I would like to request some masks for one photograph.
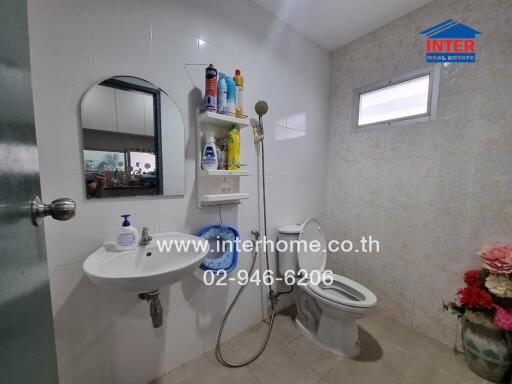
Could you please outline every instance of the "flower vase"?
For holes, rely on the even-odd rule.
[[[512,351],[512,333],[509,331],[505,331],[504,334],[508,345],[509,351]],[[512,384],[512,372],[510,372],[509,375],[509,384]]]
[[[464,317],[462,323],[462,339],[464,347],[464,351],[469,368],[478,375],[487,380],[498,383],[502,381],[509,369],[512,361],[512,355],[508,344],[504,334],[499,328],[493,326],[480,324],[471,321]]]

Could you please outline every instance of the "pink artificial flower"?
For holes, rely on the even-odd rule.
[[[493,273],[500,274],[512,274],[512,245],[499,243],[495,243],[484,247],[480,250],[478,254],[481,258],[486,269]]]
[[[496,313],[494,317],[494,324],[503,330],[508,331],[512,331],[512,313],[499,306],[495,306],[496,310]]]

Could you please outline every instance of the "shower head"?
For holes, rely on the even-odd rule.
[[[268,105],[266,101],[260,100],[255,105],[255,110],[257,114],[260,118],[268,112]]]
[[[262,116],[268,112],[268,105],[266,101],[260,100],[255,105],[255,110],[258,116],[258,120],[254,119],[250,119],[250,123],[253,129],[254,137],[255,144],[262,142],[264,138],[264,131],[263,127]]]

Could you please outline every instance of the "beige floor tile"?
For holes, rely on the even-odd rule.
[[[430,365],[421,360],[416,360],[409,371],[403,384],[466,384],[458,378],[451,375],[445,371],[436,367]]]
[[[273,327],[272,336],[278,339],[281,343],[286,345],[301,336],[301,332],[296,325],[294,319],[290,316],[278,314],[275,318]]]
[[[304,336],[300,336],[288,345],[284,350],[296,356],[316,372],[321,375],[326,374],[341,358],[330,352],[319,347]]]
[[[364,362],[378,361],[382,359],[383,353],[381,342],[372,334],[368,332],[364,329],[362,327],[358,327],[359,338],[360,348],[360,354],[352,359],[354,360]]]
[[[190,383],[215,384],[223,384],[234,383],[240,378],[249,374],[250,373],[247,367],[237,368],[229,368],[222,365],[215,359],[214,351],[211,351],[196,358],[184,366],[187,372],[187,376]]]
[[[260,384],[256,377],[251,373],[248,374],[243,376],[235,380],[232,384]]]
[[[414,362],[415,358],[402,350],[390,344],[384,342],[380,344],[381,352],[381,357],[373,360],[365,360],[345,359],[338,361],[335,366],[318,382],[322,384],[340,383],[340,378],[343,378],[344,382],[352,384],[372,384],[376,383],[383,384],[399,384],[404,380],[409,369]]]
[[[418,332],[409,327],[406,326],[391,318],[383,316],[381,316],[374,320],[372,324],[368,327],[368,333],[378,340],[386,341],[395,346],[403,350],[410,355],[419,356],[420,351],[427,338]]]
[[[453,349],[435,340],[427,338],[420,351],[419,357],[425,362],[433,366],[441,369],[447,372],[451,375],[460,379],[465,383],[471,384],[475,383],[482,384],[482,379],[475,374],[469,369],[462,353],[453,351]]]
[[[240,362],[245,361],[252,357],[260,348],[264,340],[268,327],[266,323],[261,323],[256,326],[246,331],[232,339],[222,344],[222,349],[224,358],[231,362]],[[256,365],[262,363],[271,356],[285,347],[282,336],[280,337],[279,332],[275,327],[272,331],[271,336],[265,349],[260,357],[251,364]]]
[[[317,382],[320,377],[320,375],[310,368],[300,359],[285,349],[278,352],[261,364],[250,368],[251,371],[261,384],[313,384]]]
[[[343,359],[321,348],[302,335],[295,325],[292,317],[281,315],[277,316],[270,340],[262,356],[248,367],[240,368],[226,368],[217,361],[213,350],[172,371],[151,384],[284,384],[288,383],[297,384],[337,384],[341,383],[358,384],[489,384],[469,370],[462,354],[453,352],[448,346],[426,337],[386,316],[375,313],[360,321],[359,334],[362,354],[353,359]],[[266,323],[261,323],[223,344],[224,355],[228,360],[236,362],[246,360],[258,350],[265,337],[267,327]]]
[[[362,369],[355,361],[347,360],[342,363],[335,365],[328,373],[321,377],[317,384],[338,384],[342,383],[353,384],[370,384],[369,379],[363,374]],[[379,380],[379,384],[381,383]]]
[[[172,371],[166,375],[152,382],[151,384],[187,384],[191,383],[188,380],[186,371],[184,366],[181,366],[176,368]]]

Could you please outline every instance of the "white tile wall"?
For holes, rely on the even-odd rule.
[[[201,98],[204,68],[185,64],[214,63],[218,69],[230,73],[241,67],[246,83],[245,106],[252,117],[254,103],[260,99],[268,100],[270,109],[266,118],[266,154],[268,206],[270,236],[274,237],[276,226],[321,215],[325,181],[330,55],[248,0],[209,1],[202,0],[29,0],[29,23],[35,111],[43,200],[48,201],[65,195],[77,200],[77,216],[67,223],[47,221],[45,225],[61,383],[146,383],[214,346],[219,321],[235,291],[233,286],[220,290],[204,286],[192,276],[162,291],[161,297],[165,311],[165,327],[155,331],[151,326],[147,304],[130,295],[106,292],[92,285],[83,274],[81,262],[104,241],[112,240],[120,225],[119,214],[130,213],[136,227],[148,226],[152,232],[175,230],[192,233],[204,225],[218,223],[218,212],[215,208],[197,209],[195,190],[195,156],[194,111]],[[139,76],[156,83],[171,95],[180,108],[186,127],[186,195],[181,198],[150,198],[90,201],[84,199],[80,159],[79,105],[82,94],[94,83],[112,75]],[[250,230],[260,226],[258,159],[250,130],[242,131],[242,157],[252,175],[241,180],[242,188],[252,194],[240,207],[223,207],[223,222],[239,226],[243,238],[248,238]],[[260,287],[248,286],[227,327],[226,336],[233,336],[261,320],[264,306]],[[306,114],[306,136],[277,142],[274,124],[297,112]],[[251,255],[240,254],[240,267],[249,265]]]
[[[442,310],[442,302],[453,299],[462,282],[462,271],[480,265],[476,252],[481,246],[493,241],[511,242],[512,238],[512,211],[511,144],[512,66],[502,65],[511,59],[512,41],[506,32],[512,19],[512,6],[502,1],[442,1],[438,0],[360,39],[333,53],[331,81],[331,123],[329,137],[329,174],[325,218],[331,238],[356,240],[369,233],[381,241],[381,253],[372,255],[331,254],[330,265],[336,270],[363,283],[375,291],[379,299],[379,309],[422,332],[448,344],[455,340],[456,319]],[[418,36],[419,31],[446,19],[448,15],[483,32],[478,38],[478,55],[476,64],[451,64],[442,68],[439,103],[439,119],[433,122],[355,133],[351,131],[352,90],[356,88],[425,66],[423,38]]]

